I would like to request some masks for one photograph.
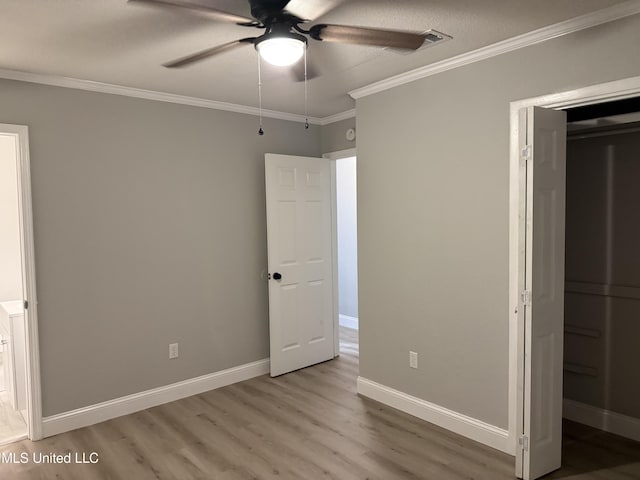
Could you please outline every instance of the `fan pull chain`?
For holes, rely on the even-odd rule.
[[[305,129],[309,129],[308,116],[308,102],[307,73],[307,47],[305,44],[304,55],[304,84],[305,106]]]
[[[259,121],[260,123],[258,133],[260,136],[264,135],[263,125],[262,110],[262,92],[261,69],[261,58],[259,52],[257,56],[258,62],[258,83],[259,105]]]

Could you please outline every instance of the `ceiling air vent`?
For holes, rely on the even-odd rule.
[[[427,48],[432,46],[452,39],[453,37],[435,30],[429,30],[421,32],[425,37],[425,41],[423,45],[415,51],[411,50],[405,50],[397,49],[389,47],[383,49],[398,54],[403,55],[407,55]]]

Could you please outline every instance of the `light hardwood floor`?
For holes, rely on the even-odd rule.
[[[340,358],[273,379],[265,376],[33,443],[26,440],[1,449],[0,453],[83,453],[98,452],[101,460],[95,465],[68,465],[0,464],[0,479],[23,480],[30,479],[141,479],[214,479],[225,480],[248,479],[382,479],[422,479],[445,480],[451,479],[500,480],[513,479],[514,461],[511,457],[382,405],[358,396],[354,390],[358,370],[357,337],[346,336]],[[574,437],[568,439],[567,467],[551,478],[607,480],[640,478],[640,452],[636,443],[579,427]]]
[[[26,438],[27,430],[26,423],[20,413],[12,408],[6,392],[0,392],[0,446],[16,438]]]
[[[4,369],[2,363],[2,355],[0,355],[0,445],[2,445],[20,437],[25,438],[27,433],[27,427],[22,415],[11,407],[11,403],[5,388]]]

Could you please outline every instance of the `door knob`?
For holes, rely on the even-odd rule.
[[[273,278],[276,280],[280,280],[282,277],[282,275],[280,273],[276,272],[273,274]]]

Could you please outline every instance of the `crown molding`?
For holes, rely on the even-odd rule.
[[[0,69],[0,78],[5,79],[95,92],[111,94],[164,102],[226,111],[256,116],[260,116],[260,110],[255,107],[199,98],[124,86],[62,76],[41,74],[7,69]],[[277,119],[304,123],[306,117],[302,115],[263,109],[262,116]],[[308,117],[308,123],[316,125],[322,125],[322,119],[315,117]]]
[[[347,119],[356,117],[356,109],[351,109],[346,111],[342,112],[336,114],[321,118],[320,121],[320,125],[324,126],[333,123]]]
[[[357,99],[440,73],[543,42],[555,38],[640,13],[640,0],[630,0],[619,4],[545,27],[462,54],[400,74],[348,92],[352,98]]]

